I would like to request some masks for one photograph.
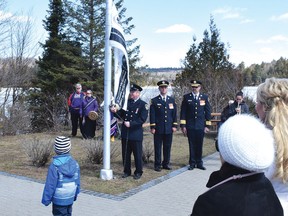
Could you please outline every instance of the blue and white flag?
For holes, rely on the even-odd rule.
[[[129,95],[130,90],[129,71],[129,64],[125,38],[124,39],[123,29],[119,21],[118,12],[114,3],[112,3],[112,14],[111,12],[112,19],[110,36],[109,38],[110,44],[114,49],[114,89],[115,103],[121,108],[125,110],[127,109],[127,103]]]

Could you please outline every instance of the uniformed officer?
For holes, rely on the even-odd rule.
[[[162,143],[163,145],[163,155],[162,168],[164,169],[171,170],[170,161],[170,157],[172,141],[173,134],[177,129],[177,110],[174,98],[167,95],[168,88],[169,82],[165,80],[160,80],[157,84],[159,87],[160,94],[156,97],[151,100],[150,109],[150,130],[154,137],[154,170],[159,172],[161,171],[161,167]]]
[[[180,122],[180,126],[182,131],[185,136],[187,135],[189,144],[189,170],[193,170],[195,167],[203,170],[207,169],[203,166],[202,155],[204,133],[209,132],[208,126],[211,125],[211,108],[208,100],[208,96],[204,94],[200,93],[201,86],[201,82],[196,80],[192,80],[191,83],[192,88],[192,92],[188,94],[184,95],[183,100],[181,105]]]
[[[142,126],[145,122],[148,116],[148,108],[149,110],[148,104],[140,99],[140,93],[143,89],[141,87],[133,83],[130,88],[130,98],[128,101],[127,110],[120,109],[118,112],[115,107],[111,107],[111,112],[115,113],[115,117],[120,118],[123,122],[121,130],[122,146],[122,156],[124,168],[124,173],[121,178],[125,178],[131,175],[131,153],[133,152],[135,163],[136,169],[134,173],[134,179],[138,179],[141,178],[143,172],[142,167],[142,152],[143,132],[143,128]]]

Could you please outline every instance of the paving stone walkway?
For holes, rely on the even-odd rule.
[[[78,199],[73,206],[73,216],[94,216],[98,215],[105,216],[158,216],[181,215],[188,216],[191,212],[194,203],[198,196],[207,190],[205,186],[211,172],[219,169],[220,165],[219,154],[217,152],[204,158],[204,164],[207,169],[205,171],[197,169],[190,171],[185,167],[174,171],[165,176],[159,178],[117,196],[83,190],[79,195]],[[52,215],[51,210],[51,205],[47,207],[41,204],[42,191],[44,186],[43,183],[24,177],[12,175],[0,171],[0,211],[2,216],[44,216]]]

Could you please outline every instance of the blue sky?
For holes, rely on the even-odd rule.
[[[288,2],[283,0],[264,1],[256,0],[171,0],[124,0],[124,5],[127,9],[126,15],[133,17],[133,23],[136,27],[129,37],[138,38],[138,43],[141,47],[141,60],[140,65],[147,65],[150,67],[180,67],[183,60],[192,42],[193,35],[197,37],[197,43],[202,41],[204,29],[209,29],[210,14],[213,16],[217,27],[220,31],[220,40],[231,47],[226,46],[230,55],[230,61],[237,64],[243,61],[247,67],[254,63],[268,62],[279,59],[281,56],[288,59]],[[43,32],[42,27],[42,21],[45,16],[49,1],[47,0],[8,0],[8,11],[13,13],[18,12],[29,13],[35,20],[35,26],[38,32]]]

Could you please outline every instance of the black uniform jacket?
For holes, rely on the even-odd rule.
[[[192,93],[191,93],[184,95],[183,100],[181,106],[180,121],[180,125],[181,127],[185,127],[189,129],[203,129],[211,124],[210,119],[211,121],[211,108],[208,100],[208,96],[204,94],[200,93],[199,98],[195,100]]]
[[[133,99],[129,99],[127,107],[127,111],[126,111],[122,109],[117,112],[114,116],[118,118],[120,117],[122,120],[131,122],[130,123],[130,127],[128,129],[123,122],[121,129],[121,137],[125,139],[137,141],[142,141],[143,139],[143,128],[142,126],[145,122],[148,116],[148,108],[149,110],[148,104],[140,99],[138,99],[135,103]]]
[[[283,210],[280,202],[269,180],[264,175],[264,173],[257,173],[257,174],[237,179],[231,180],[214,187],[198,197],[193,207],[192,216],[258,216],[283,216]],[[228,178],[234,175],[250,173],[249,171],[238,168],[225,162],[222,166],[220,170],[212,173],[206,186],[211,187]]]
[[[159,134],[171,134],[172,132],[172,127],[178,128],[177,127],[177,109],[176,104],[174,98],[170,97],[171,96],[166,96],[166,102],[161,99],[163,98],[159,95],[151,100],[150,109],[150,128],[152,129],[156,129],[156,133]]]

